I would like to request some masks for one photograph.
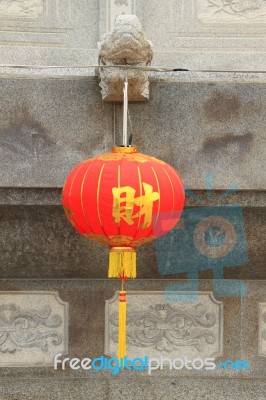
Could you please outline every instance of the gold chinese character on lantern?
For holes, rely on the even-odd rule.
[[[144,214],[144,220],[141,226],[144,229],[150,226],[152,222],[152,217],[153,203],[161,198],[159,192],[153,192],[152,186],[146,183],[142,183],[144,192],[142,196],[135,198],[136,190],[129,186],[118,188],[112,188],[113,198],[113,211],[112,215],[115,219],[115,223],[119,223],[122,219],[130,225],[134,224],[134,219],[139,218]],[[136,206],[140,207],[139,211],[134,214],[134,207]]]

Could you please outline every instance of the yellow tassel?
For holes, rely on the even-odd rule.
[[[126,354],[126,292],[123,285],[124,281],[128,278],[136,278],[136,253],[134,249],[130,247],[113,247],[110,252],[109,259],[109,265],[108,278],[120,278],[122,281],[122,289],[119,295],[119,311],[118,344],[118,359],[122,361],[120,365],[123,367],[123,361]]]
[[[124,359],[126,355],[126,291],[121,291],[119,295],[119,322],[118,343],[118,360]],[[122,363],[123,365],[123,360]]]
[[[130,247],[113,247],[110,252],[109,257],[109,265],[108,278],[119,278],[123,276],[130,278],[136,278],[136,253],[134,249]]]

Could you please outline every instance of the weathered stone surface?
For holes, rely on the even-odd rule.
[[[58,353],[67,354],[68,350],[68,303],[62,301],[59,296],[58,292],[36,292],[32,291],[26,292],[5,291],[0,293],[0,334],[1,338],[0,345],[0,367],[27,367],[49,366],[53,365],[54,356]]]
[[[107,277],[108,261],[108,248],[88,240],[77,233],[68,221],[61,206],[11,206],[6,205],[0,207],[0,273],[2,278],[92,278],[103,278]],[[244,208],[244,223],[248,254],[248,263],[244,265],[224,268],[224,276],[228,279],[265,279],[266,274],[265,265],[265,246],[264,242],[266,226],[266,215],[265,208]],[[137,278],[144,278],[163,279],[176,277],[186,279],[187,275],[173,271],[172,275],[160,275],[155,242],[139,248],[137,257]],[[201,279],[212,278],[213,271],[202,270],[199,275]],[[191,259],[190,252],[186,257],[188,266]],[[193,246],[193,237],[191,241]]]
[[[171,81],[152,83],[152,94],[150,102],[143,104],[138,103],[130,105],[130,112],[133,129],[133,141],[142,152],[154,155],[170,163],[179,170],[186,185],[193,189],[205,189],[205,174],[209,172],[215,175],[213,189],[227,189],[234,183],[242,190],[261,190],[266,188],[264,169],[265,136],[264,130],[266,91],[265,86],[246,83],[199,82]],[[109,150],[113,142],[114,117],[112,104],[102,104],[97,79],[75,79],[71,81],[67,79],[0,79],[1,94],[0,147],[1,170],[0,185],[8,187],[12,186],[29,187],[62,187],[65,178],[73,166],[82,160]],[[115,122],[116,126],[116,142],[119,143],[122,130],[122,107],[117,105]]]
[[[263,0],[229,1],[193,0],[170,0],[165,4],[158,0],[95,0],[74,2],[69,0],[59,2],[39,0],[30,3],[26,0],[16,0],[8,2],[2,0],[0,7],[1,29],[0,64],[12,65],[42,65],[85,66],[97,64],[97,42],[102,35],[113,30],[116,17],[123,14],[137,14],[144,27],[147,35],[155,44],[155,64],[162,66],[183,67],[190,69],[204,69],[244,71],[265,71],[266,67],[265,53],[261,51],[265,46],[265,5]]]
[[[223,305],[215,299],[212,293],[202,293],[189,292],[177,293],[179,297],[178,301],[171,301],[165,292],[128,292],[127,297],[127,355],[130,360],[139,357],[143,358],[147,355],[151,357],[167,357],[173,359],[182,357],[197,358],[218,357],[223,355]],[[106,301],[105,321],[105,353],[113,357],[117,355],[118,337],[118,312],[119,295],[117,291],[114,297]],[[191,304],[188,299],[194,299]]]
[[[94,379],[71,379],[59,381],[50,380],[21,380],[14,382],[6,380],[1,383],[1,394],[4,400],[47,400],[47,393],[53,393],[53,400],[60,400],[63,398],[67,400],[87,400],[88,398],[100,398],[103,400],[115,400],[119,398],[126,398],[130,400],[145,396],[146,400],[165,400],[166,396],[177,400],[181,400],[185,397],[188,400],[224,400],[225,398],[236,399],[235,395],[244,400],[265,400],[266,383],[264,379],[259,380],[215,379],[196,379],[182,378],[181,377],[169,379],[149,379],[145,380],[136,378],[128,380],[123,380],[115,378],[102,380]]]
[[[266,363],[265,356],[259,353],[261,345],[262,345],[261,336],[263,322],[261,319],[260,304],[262,308],[266,301],[266,280],[261,280],[259,281],[253,280],[243,281],[245,285],[245,290],[243,291],[243,295],[241,299],[241,306],[239,311],[241,316],[237,335],[241,335],[241,349],[239,354],[241,354],[240,359],[246,359],[250,364],[250,371],[243,371],[243,376],[250,379],[254,379],[265,378],[266,374]]]
[[[20,380],[9,380],[5,378],[1,383],[0,393],[1,399],[6,400],[47,400],[48,396],[54,400],[58,400],[63,398],[67,400],[79,400],[91,398],[105,400],[109,400],[109,395],[108,380],[102,379],[101,381],[96,379],[72,379],[68,380],[62,379],[58,381],[57,379],[43,379],[34,380],[30,379]]]
[[[10,280],[0,280],[0,290],[25,291],[59,291],[61,300],[69,303],[69,350],[68,357],[72,358],[76,357],[81,358],[88,357],[92,358],[104,355],[105,300],[111,299],[115,291],[120,290],[121,281],[108,279],[100,280],[85,279],[81,280],[15,280]],[[217,358],[217,362],[229,359],[238,359],[242,354],[242,349],[241,320],[241,298],[225,297],[220,296],[218,300],[224,303],[224,349],[223,356]],[[71,370],[68,365],[66,370],[59,369],[55,371],[53,367],[17,368],[0,368],[0,380],[11,379],[53,378],[59,381],[70,378],[101,379],[111,376],[111,371],[104,371],[98,372],[78,370]],[[128,295],[132,291],[140,291],[143,295],[150,291],[165,291],[168,286],[178,282],[173,280],[164,281],[154,280],[132,280],[127,283]],[[228,371],[218,368],[212,371],[193,371],[184,369],[178,372],[178,377],[184,376],[191,377],[218,377],[241,377],[242,373],[238,371]],[[147,371],[124,371],[116,378],[127,379],[142,379],[147,378]],[[176,380],[178,371],[166,369],[154,371],[154,379],[171,377]],[[200,281],[200,292],[210,291],[212,287],[212,281]],[[193,307],[193,303],[185,307]],[[147,349],[149,354],[151,349]]]
[[[60,206],[62,199],[62,189],[42,188],[0,188],[0,205],[26,205],[30,206],[39,205],[56,205]]]
[[[197,251],[195,244],[194,235],[195,230],[191,229],[190,233],[182,236],[183,242],[187,239],[187,251],[180,248],[181,243],[178,240],[178,236],[174,241],[173,254],[184,260],[184,268],[188,274],[192,269],[192,273],[198,270],[198,277],[201,279],[213,278],[220,279],[215,275],[215,270],[223,269],[222,276],[227,279],[245,279],[249,280],[258,279],[265,279],[266,274],[265,263],[265,218],[266,216],[264,208],[260,209],[256,208],[243,208],[243,218],[244,226],[242,239],[238,232],[237,237],[239,237],[237,248],[232,247],[232,251],[228,256],[228,263],[224,264],[224,257],[220,258],[221,264],[218,259],[207,258],[205,265],[195,258]],[[163,271],[162,262],[158,262],[158,270],[165,274],[168,270],[170,279],[172,273],[182,272],[180,267],[180,263],[170,263],[170,268]],[[165,263],[169,254],[166,247],[165,258]],[[201,209],[199,208],[198,212],[201,220]],[[209,215],[213,215],[210,207]],[[163,252],[159,260],[163,260]],[[247,258],[243,255],[247,251]],[[192,207],[191,210],[197,215]],[[228,213],[229,220],[230,222],[230,214]],[[193,218],[191,218],[192,223],[193,225]],[[185,273],[182,277],[186,277]],[[210,269],[208,272],[208,265]],[[190,209],[187,210],[188,214]],[[189,230],[191,227],[187,227]]]
[[[240,189],[265,188],[265,178],[259,171],[258,165],[264,165],[265,139],[263,131],[264,117],[263,105],[265,93],[261,86],[257,87],[259,93],[256,101],[252,93],[254,86],[216,83],[189,83],[157,82],[152,89],[151,101],[143,107],[139,104],[132,104],[130,108],[132,123],[134,127],[134,141],[144,152],[148,152],[172,164],[181,174],[186,186],[201,189],[205,187],[205,173],[211,173],[215,175],[213,189],[222,189],[229,188],[234,182]]]
[[[231,379],[233,380],[223,379],[205,379],[201,380],[197,379],[186,379],[177,377],[178,378],[170,380],[153,380],[148,383],[137,380],[126,382],[115,382],[110,381],[110,399],[115,400],[119,395],[132,399],[136,398],[136,396],[141,397],[145,392],[145,399],[150,400],[164,400],[166,396],[179,400],[185,398],[188,400],[213,400],[211,399],[223,400],[226,398],[230,398],[234,399],[239,396],[244,400],[249,400],[252,398],[256,400],[264,400],[265,396],[265,381],[261,380],[259,381],[241,380]]]
[[[97,82],[89,80],[81,80],[75,81],[65,80],[66,85],[64,89],[61,87],[62,81],[58,80],[22,80],[17,81],[7,80],[2,81],[1,93],[6,99],[1,107],[0,138],[0,156],[3,172],[0,186],[45,187],[56,187],[58,179],[63,183],[71,168],[79,162],[94,154],[106,152],[112,146],[112,105],[107,104],[101,105],[101,98]],[[54,106],[60,104],[60,109]]]
[[[0,92],[0,239],[1,249],[0,276],[11,280],[0,280],[0,291],[59,291],[61,300],[70,304],[70,340],[69,353],[70,357],[101,356],[104,351],[104,304],[120,287],[119,281],[93,280],[106,277],[108,250],[87,241],[79,236],[68,223],[60,206],[60,192],[66,175],[77,162],[108,150],[113,142],[113,131],[116,131],[117,143],[121,138],[122,109],[102,103],[98,85],[99,81],[89,64],[97,64],[97,43],[102,34],[112,30],[116,16],[120,14],[137,14],[143,25],[146,35],[155,45],[155,65],[201,69],[240,70],[266,70],[265,33],[266,12],[263,0],[228,1],[218,0],[173,0],[163,3],[157,0],[82,0],[77,3],[69,0],[56,1],[0,0],[0,64],[78,65],[82,68],[28,69],[12,69],[0,67]],[[214,192],[208,206],[238,203],[250,207],[243,210],[249,262],[245,265],[224,269],[225,278],[248,279],[241,282],[247,290],[242,297],[214,296],[224,303],[224,354],[218,361],[245,359],[251,362],[252,371],[214,371],[211,375],[200,371],[178,374],[160,370],[152,379],[141,373],[124,374],[114,379],[108,374],[86,374],[74,371],[55,371],[51,368],[0,368],[0,398],[7,400],[99,398],[103,399],[144,397],[150,399],[180,398],[203,400],[233,398],[264,400],[266,371],[264,342],[265,266],[265,146],[265,129],[266,73],[247,74],[151,72],[151,99],[150,103],[129,105],[135,142],[141,150],[170,162],[180,171],[186,184],[207,202],[204,176],[206,172],[215,173]],[[157,278],[149,282],[145,279],[127,283],[129,291],[162,291],[171,286],[184,287],[187,281],[167,280],[168,276],[161,277],[158,270],[155,245],[140,248],[138,255],[138,278]],[[235,182],[241,190],[221,202],[218,198]],[[203,291],[215,290],[213,281],[199,280],[199,288]],[[15,280],[14,277],[45,277],[51,280]],[[199,278],[212,278],[213,271],[200,271]],[[187,206],[198,207],[197,200],[189,198]],[[82,280],[57,280],[53,278],[91,278]],[[169,276],[187,279],[186,273]],[[222,284],[232,288],[228,280]]]
[[[153,57],[152,43],[146,39],[141,25],[138,19],[135,15],[121,15],[116,18],[114,29],[111,33],[104,36],[102,42],[99,43],[99,63],[101,67],[99,69],[101,79],[100,86],[102,89],[102,94],[103,100],[110,101],[123,101],[124,96],[123,91],[124,82],[128,80],[128,101],[143,101],[149,99],[149,76],[148,72],[138,69],[138,67],[150,65]],[[129,69],[115,68],[118,65],[126,65],[130,67]]]
[[[99,0],[99,4],[100,8],[99,13],[99,36],[101,37],[105,34],[112,31],[114,29],[115,21],[118,15],[129,15],[136,14],[136,6],[137,0]]]
[[[98,0],[93,0],[88,1],[82,0],[77,4],[71,0],[56,1],[52,0],[45,1],[41,0],[32,1],[24,0],[18,0],[8,1],[2,0],[0,6],[0,17],[1,21],[0,36],[1,41],[0,50],[0,64],[25,65],[47,65],[66,66],[95,64],[97,59],[98,21]]]
[[[259,340],[258,346],[259,350],[258,351],[260,356],[266,356],[266,303],[259,303],[259,316],[258,314],[259,321],[259,325],[258,342]]]
[[[248,20],[251,19],[266,22],[266,7],[264,2],[260,0],[235,1],[235,2],[231,4],[226,1],[221,1],[223,2],[219,4],[214,1],[204,0],[198,0],[198,15],[201,20],[208,22],[212,21],[216,23],[231,22],[235,22],[240,21],[248,23]]]
[[[266,8],[263,0],[251,0],[230,2],[223,0],[219,1],[203,0],[172,0],[163,4],[158,0],[135,0],[120,1],[112,0],[101,0],[100,5],[100,34],[112,30],[116,15],[136,13],[145,28],[146,33],[153,42],[155,49],[155,65],[170,66],[174,68],[181,67],[192,69],[204,69],[246,71],[254,70],[256,71],[265,70],[266,66],[265,54],[261,50],[265,45],[266,39],[265,34]]]
[[[181,371],[177,376],[177,371],[162,370],[156,371],[147,379],[147,372],[138,371],[125,373],[121,372],[118,377],[111,377],[109,373],[85,373],[81,371],[61,370],[55,371],[51,368],[0,368],[0,394],[5,399],[47,399],[47,394],[50,389],[55,399],[61,398],[67,389],[66,398],[87,398],[90,393],[95,397],[95,393],[106,394],[108,398],[117,397],[118,393],[135,399],[139,389],[146,390],[144,398],[165,398],[165,394],[173,396],[191,394],[193,400],[196,394],[213,400],[214,393],[217,392],[216,398],[224,399],[225,394],[232,397],[236,393],[246,399],[264,400],[265,362],[265,357],[258,357],[258,315],[255,311],[258,305],[257,300],[265,302],[265,282],[255,282],[246,282],[249,288],[247,301],[242,298],[222,297],[218,299],[224,303],[224,355],[216,361],[244,359],[251,361],[252,372],[226,371],[219,369],[212,371],[210,380],[210,371]],[[119,290],[120,282],[112,280],[11,280],[0,280],[0,290],[22,291],[27,290],[41,291],[58,290],[63,301],[69,302],[70,309],[69,342],[69,357],[98,357],[104,354],[104,302],[114,294],[114,290]],[[128,290],[152,291],[164,290],[175,281],[134,280],[128,283]],[[201,290],[206,291],[212,287],[212,281],[201,281]],[[254,376],[255,380],[249,379]]]
[[[185,398],[188,400],[213,400],[214,398],[218,400],[223,400],[226,398],[236,399],[239,395],[242,400],[251,400],[249,399],[261,400],[265,400],[265,389],[266,385],[264,380],[257,381],[229,379],[205,379],[201,380],[197,379],[187,379],[179,377],[171,380],[167,379],[159,380],[154,379],[148,382],[136,380],[132,380],[125,382],[119,382],[109,381],[110,386],[110,399],[115,400],[119,395],[133,400],[137,397],[142,397],[144,392],[146,400],[164,400],[166,396],[177,400],[181,400]]]
[[[246,70],[265,71],[266,65],[265,53],[261,50],[265,47],[266,39],[265,31],[266,15],[266,9],[264,0],[239,0],[235,1],[219,0],[171,0],[166,3],[162,4],[160,0],[153,0],[143,1],[139,0],[137,4],[137,15],[141,15],[143,25],[149,38],[153,41],[155,49],[155,64],[192,69],[205,69],[242,71]]]
[[[190,191],[187,191],[186,198],[186,207],[199,207],[199,202],[196,200],[201,197],[203,204],[207,202],[210,207],[215,206],[219,206],[239,204],[243,207],[266,207],[266,191],[229,191],[228,196],[223,198],[224,191],[213,190],[210,198],[207,199],[207,194],[205,190],[195,190],[193,192],[196,197],[192,197]],[[16,187],[12,188],[4,187],[0,188],[0,204],[3,205],[54,205],[61,205],[62,199],[62,188],[24,188]]]
[[[21,277],[27,277],[31,276],[40,277],[44,275],[53,279],[60,276],[62,278],[74,278],[79,276],[95,278],[99,275],[105,277],[107,272],[108,253],[108,249],[99,245],[94,244],[77,234],[67,220],[62,208],[49,206],[45,207],[27,207],[25,208],[18,206],[11,209],[7,206],[2,208],[0,222],[1,226],[0,233],[1,252],[0,253],[0,266],[1,272],[7,277],[15,277],[17,273]]]

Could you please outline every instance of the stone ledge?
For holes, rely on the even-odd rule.
[[[61,200],[62,188],[18,188],[0,187],[0,205],[7,205],[14,206],[18,205],[33,206],[51,206],[61,206]],[[188,192],[186,192],[186,207],[207,207],[222,205],[233,205],[235,204],[250,208],[266,207],[266,191],[245,191],[229,192],[228,197],[222,200],[218,199],[224,194],[224,190],[213,190],[211,200],[207,202],[206,194],[206,190],[193,190],[193,193],[197,196],[203,199],[203,205],[189,196]]]
[[[0,208],[0,241],[1,245],[0,258],[0,274],[4,278],[105,278],[107,273],[108,257],[108,248],[84,238],[75,231],[65,216],[62,206],[43,205],[29,206],[18,205],[12,206],[3,204]],[[266,274],[265,253],[265,243],[266,215],[265,208],[247,207],[243,211],[246,240],[240,239],[233,255],[229,262],[230,268],[225,268],[224,273],[227,278],[244,279],[265,279]],[[181,264],[174,263],[170,251],[162,248],[155,242],[140,247],[138,251],[138,277],[162,279],[179,277],[186,278],[182,265],[191,265],[199,255],[195,246],[192,235],[190,233],[188,244],[180,254],[178,248],[179,240],[184,242],[186,238],[181,231],[174,230],[173,234],[174,240],[172,250],[177,251],[176,257],[181,260]],[[190,220],[189,210],[192,218],[206,216],[204,208],[202,214],[200,209],[192,208],[186,210],[185,224]],[[240,249],[244,248],[247,241],[248,261],[239,260],[238,256]],[[208,269],[200,272],[200,278],[211,278],[213,271]],[[170,263],[166,271],[163,267],[162,262],[169,262],[161,258],[165,251]],[[234,213],[229,216],[235,221]],[[210,208],[208,215],[213,215]]]
[[[149,74],[151,82],[171,81],[174,82],[193,82],[197,81],[202,82],[210,81],[240,83],[266,83],[266,71],[257,72],[255,71],[249,72],[245,71],[239,72],[230,71],[200,70],[176,71],[169,69],[169,71],[156,71],[156,68],[164,69],[161,67],[151,66]],[[8,79],[17,78],[41,79],[45,78],[79,79],[99,79],[99,68],[97,65],[89,66],[75,65],[67,67],[55,66],[36,66],[32,65],[24,66],[9,66],[0,65],[0,77]]]

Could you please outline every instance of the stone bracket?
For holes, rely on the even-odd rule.
[[[128,78],[128,95],[129,101],[144,101],[149,99],[149,73],[139,67],[150,65],[153,57],[152,43],[146,39],[139,21],[135,15],[119,15],[116,19],[113,32],[104,36],[103,40],[99,45],[99,60],[100,84],[103,100],[119,102],[123,101],[123,87],[125,79]],[[120,65],[132,66],[132,68],[119,68]]]

